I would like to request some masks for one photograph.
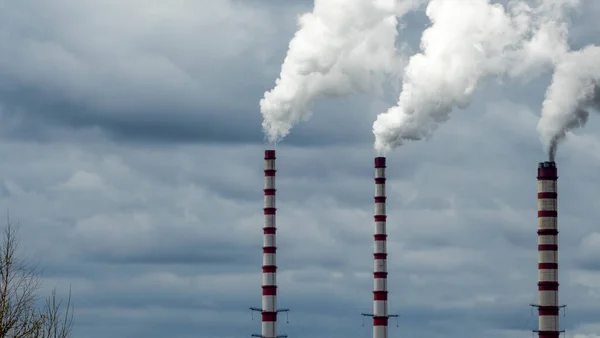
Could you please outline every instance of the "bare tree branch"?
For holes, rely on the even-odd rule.
[[[8,219],[0,244],[0,338],[70,338],[73,325],[73,309],[71,301],[71,289],[64,309],[61,299],[57,301],[55,288],[50,296],[46,300],[45,307],[37,308],[38,298],[37,294],[41,287],[40,278],[36,265],[28,263],[18,255],[19,242],[16,234],[18,229]]]

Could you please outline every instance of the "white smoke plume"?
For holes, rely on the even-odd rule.
[[[396,106],[379,115],[373,126],[376,150],[381,153],[387,152],[409,140],[418,140],[429,137],[439,124],[446,121],[454,107],[463,108],[469,106],[473,94],[483,80],[492,76],[532,77],[548,68],[568,50],[567,39],[567,27],[563,17],[567,9],[577,5],[577,0],[539,0],[536,7],[530,7],[526,1],[510,1],[507,7],[485,0],[431,0],[425,11],[432,24],[423,33],[421,40],[421,52],[411,57],[404,73],[403,88]]]
[[[548,88],[542,110],[542,115],[537,127],[543,142],[548,148],[549,160],[554,161],[558,143],[565,138],[567,132],[575,128],[585,125],[589,115],[589,109],[594,109],[600,113],[600,46],[589,46],[579,51],[573,51],[565,55],[557,65],[551,84]]]
[[[263,120],[262,125],[269,142],[275,142],[286,136],[295,123],[309,118],[311,105],[317,98],[340,96],[358,92],[371,92],[380,90],[382,83],[386,76],[402,69],[396,46],[398,18],[419,4],[422,0],[315,0],[313,12],[302,15],[299,19],[299,29],[289,44],[289,49],[274,88],[266,93],[260,103]]]

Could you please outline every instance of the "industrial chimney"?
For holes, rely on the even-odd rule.
[[[561,332],[559,328],[559,311],[563,306],[558,306],[558,239],[557,216],[557,168],[555,161],[539,162],[537,175],[538,185],[538,296],[538,304],[531,305],[538,308],[538,329],[533,331],[538,333],[539,338],[558,338]]]
[[[252,334],[253,337],[268,338],[282,338],[288,336],[282,335],[277,336],[277,313],[290,311],[287,309],[277,309],[277,287],[276,272],[277,268],[276,261],[276,192],[275,181],[276,169],[275,162],[276,158],[275,154],[275,150],[265,150],[265,164],[264,173],[265,177],[264,194],[264,217],[263,240],[262,290],[262,308],[257,308],[251,307],[250,310],[260,312],[262,317],[262,334]]]
[[[386,242],[387,238],[386,227],[386,188],[385,190],[386,176],[385,172],[386,166],[386,157],[375,157],[375,195],[374,200],[375,204],[374,217],[374,265],[373,314],[361,314],[364,316],[373,317],[373,338],[388,338],[388,319],[391,317],[398,317],[398,315],[388,315],[387,267],[387,249]]]

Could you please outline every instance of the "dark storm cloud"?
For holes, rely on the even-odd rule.
[[[98,128],[106,136],[118,142],[130,142],[148,144],[208,142],[229,143],[260,143],[263,137],[259,127],[261,118],[249,111],[226,107],[225,105],[197,107],[198,111],[181,111],[175,106],[145,108],[142,116],[123,111],[121,114],[107,115],[105,111],[92,111],[86,106],[63,103],[53,104],[46,102],[34,105],[25,98],[26,106],[18,106],[21,102],[4,101],[7,106],[3,115],[5,121],[16,122],[3,127],[3,134],[8,137],[27,140],[46,141],[57,140],[56,135],[48,131],[52,128],[92,130]],[[239,117],[234,120],[230,119],[232,114]]]
[[[105,7],[106,15],[114,21],[113,26],[104,26],[104,18],[94,11],[94,6],[74,5],[69,1],[61,0],[50,10],[56,17],[45,17],[38,11],[28,11],[29,20],[15,22],[18,13],[31,7],[33,3],[10,4],[3,13],[13,20],[0,26],[0,32],[4,33],[3,44],[10,47],[0,52],[0,87],[0,100],[5,110],[18,117],[19,123],[4,131],[4,135],[40,141],[51,140],[55,134],[47,132],[48,124],[75,129],[97,128],[116,141],[131,141],[147,143],[229,142],[236,143],[263,143],[258,102],[264,91],[271,87],[278,72],[277,60],[282,59],[294,28],[293,19],[299,4],[270,8],[260,1],[253,7],[243,3],[220,2],[215,11],[215,18],[205,23],[190,21],[194,17],[184,17],[177,20],[168,14],[181,14],[185,7],[174,7],[163,14],[162,19],[174,24],[166,29],[162,23],[146,16],[145,12],[130,12],[131,17],[116,15],[118,7],[111,3]],[[314,122],[314,128],[300,128],[287,143],[317,146],[324,144],[361,142],[370,138],[369,117],[361,111],[364,107],[335,102],[316,108],[332,111],[330,116]],[[103,36],[112,52],[90,43],[90,39],[99,38],[101,28],[116,34]],[[138,23],[148,31],[158,30],[151,40],[145,33],[138,36],[132,25]],[[76,10],[80,11],[81,19],[63,22],[59,19]],[[225,27],[219,27],[219,14],[233,17]],[[329,127],[334,120],[353,126],[349,129]],[[202,5],[189,2],[189,11],[202,11]],[[285,28],[274,30],[270,24],[287,22]],[[228,34],[232,34],[240,43],[228,40]],[[354,127],[363,126],[359,133]],[[256,67],[257,62],[266,68]]]
[[[220,243],[214,240],[206,241],[199,240],[195,243],[185,244],[178,243],[177,245],[169,244],[165,244],[161,248],[153,245],[146,250],[122,253],[110,252],[101,252],[90,254],[87,258],[92,262],[103,262],[117,264],[193,264],[198,266],[213,265],[225,265],[232,266],[241,264],[248,265],[256,263],[252,258],[242,253],[254,251],[259,252],[260,246],[242,246],[238,243]]]
[[[132,110],[122,109],[118,111],[101,110],[82,103],[45,101],[35,94],[18,93],[7,99],[0,98],[5,107],[1,110],[4,123],[2,134],[7,138],[40,141],[50,141],[62,139],[55,130],[66,130],[101,131],[103,135],[117,142],[131,142],[144,144],[203,143],[254,143],[259,144],[264,143],[264,136],[260,128],[261,116],[252,101],[239,101],[235,99],[210,105],[200,105],[193,107],[181,107],[174,103],[168,102],[161,106],[141,107]],[[338,100],[316,106],[327,111],[326,113],[315,118],[312,126],[300,126],[295,133],[286,140],[286,144],[315,147],[331,144],[351,144],[368,142],[372,137],[369,125],[371,116],[364,112],[367,108],[364,104],[350,101]],[[341,120],[348,128],[330,128]],[[263,93],[257,91],[251,100]]]
[[[57,1],[52,8],[32,9],[36,5],[32,2],[6,5],[3,14],[7,18],[1,26],[3,47],[0,57],[0,101],[7,109],[18,110],[27,115],[41,115],[48,120],[74,127],[98,126],[123,139],[135,138],[181,141],[214,139],[242,142],[259,135],[251,125],[260,125],[259,114],[248,107],[257,106],[256,98],[263,94],[256,79],[267,80],[260,76],[260,68],[247,66],[259,61],[259,51],[247,48],[258,47],[271,39],[269,32],[269,14],[264,7],[235,11],[239,5],[222,2],[213,8],[215,17],[211,20],[194,22],[192,17],[175,18],[168,14],[180,14],[186,8],[173,6],[163,14],[163,19],[174,23],[161,32],[162,23],[147,16],[145,12],[132,11],[128,16],[114,16],[120,7],[108,2],[104,8],[106,17],[94,9],[97,4],[71,6],[71,1]],[[133,27],[137,22],[147,29],[159,29],[151,42],[146,34],[138,35]],[[189,4],[190,10],[204,17],[202,3]],[[222,62],[208,66],[211,59],[222,57],[218,52],[225,52]],[[80,18],[60,21],[78,9]],[[214,32],[218,23],[229,16],[233,18]],[[219,40],[220,36],[226,38],[228,33],[237,34],[234,40]],[[190,38],[186,45],[172,45],[173,40],[183,41]],[[18,21],[19,13],[26,13],[29,20]],[[112,51],[100,48],[103,42],[109,44]],[[105,27],[102,20],[109,19],[114,23]],[[123,27],[122,35],[110,35],[106,31],[116,33]],[[42,15],[44,9],[55,15],[47,17]],[[233,73],[222,76],[224,68]],[[97,46],[89,42],[98,38]],[[133,2],[125,7],[135,9]],[[236,136],[235,129],[242,129]],[[237,45],[235,39],[243,39]]]

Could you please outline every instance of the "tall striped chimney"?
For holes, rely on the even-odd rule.
[[[391,317],[398,317],[398,315],[389,315],[388,311],[387,270],[387,255],[386,242],[387,238],[386,229],[386,188],[385,190],[386,176],[385,172],[386,166],[386,157],[376,157],[374,162],[375,166],[375,193],[374,200],[375,204],[374,213],[374,265],[373,314],[361,314],[365,316],[373,317],[373,338],[388,338],[388,319]]]
[[[276,170],[275,161],[276,159],[275,150],[265,150],[265,167],[264,172],[265,176],[264,197],[263,259],[262,298],[262,336],[266,338],[276,337],[276,324],[277,320],[276,301],[277,290],[276,273],[277,268],[276,263],[276,195],[275,180]]]
[[[386,192],[385,185],[386,177],[385,173],[386,165],[386,157],[377,157],[375,160],[375,191],[374,230],[374,288],[373,293],[374,297],[373,312],[373,338],[388,338],[388,309],[387,298],[388,294],[387,287],[387,260],[386,241],[387,237],[386,230]]]
[[[534,304],[538,309],[538,330],[533,330],[542,338],[558,338],[561,332],[559,325],[559,311],[562,306],[558,306],[558,238],[557,215],[557,169],[555,161],[539,162],[537,175],[538,185],[538,296],[539,304]]]
[[[261,312],[262,322],[262,334],[252,334],[253,337],[270,338],[285,337],[285,335],[277,336],[277,313],[290,311],[287,309],[277,309],[277,286],[276,273],[277,269],[276,260],[276,187],[275,181],[276,171],[276,167],[275,163],[276,157],[275,150],[265,150],[265,163],[264,174],[265,178],[264,193],[264,210],[263,245],[262,286],[262,308],[249,308],[253,311]]]

